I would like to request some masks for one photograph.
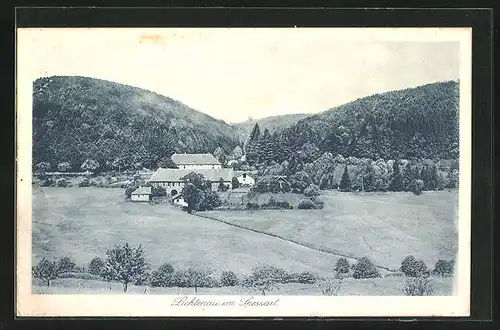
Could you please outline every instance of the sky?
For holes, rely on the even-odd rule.
[[[271,116],[295,113],[316,113],[372,94],[418,86],[439,81],[458,80],[460,75],[460,44],[452,32],[449,37],[440,30],[413,29],[408,32],[392,29],[283,28],[275,29],[249,28],[131,29],[46,28],[42,29],[21,29],[17,36],[18,55],[24,54],[23,66],[18,68],[34,79],[56,75],[76,75],[98,78],[143,88],[175,99],[193,108],[230,123]]]

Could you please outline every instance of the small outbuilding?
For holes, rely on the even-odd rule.
[[[136,202],[149,202],[151,198],[151,187],[139,187],[131,193],[131,201]]]
[[[241,187],[242,186],[252,187],[255,183],[255,179],[251,175],[251,173],[244,171],[235,171],[235,176],[237,179]]]
[[[182,193],[177,193],[179,194],[173,195],[171,201],[172,199],[173,204],[176,205],[184,207],[187,207],[188,205],[189,204],[185,201],[183,196]]]

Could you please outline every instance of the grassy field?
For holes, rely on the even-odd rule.
[[[167,204],[154,205],[126,202],[123,189],[83,188],[37,188],[33,189],[33,224],[32,228],[33,264],[45,257],[53,260],[63,256],[71,256],[79,266],[85,266],[95,255],[104,258],[106,249],[127,242],[135,247],[142,243],[153,270],[166,261],[178,268],[200,265],[208,266],[216,272],[231,270],[239,274],[248,274],[255,265],[264,263],[285,269],[290,272],[312,271],[322,276],[331,276],[333,267],[338,258],[337,253],[358,257],[365,255],[380,265],[396,269],[407,253],[423,259],[431,267],[438,258],[450,259],[455,257],[457,246],[457,235],[454,223],[454,206],[458,197],[456,192],[426,192],[421,196],[406,194],[374,194],[358,195],[334,192],[329,192],[320,197],[326,202],[323,210],[260,211],[219,211],[203,212],[199,215],[214,217],[255,230],[280,236],[291,241],[255,232],[187,213]],[[405,278],[389,277],[373,280],[346,279],[343,294],[351,295],[370,294],[399,294]],[[98,281],[74,279],[61,279],[53,281],[53,287],[34,285],[34,292],[109,292],[109,283]],[[318,287],[313,285],[288,284],[281,285],[280,294],[318,294]],[[224,288],[200,289],[200,294],[249,293],[247,288]],[[188,291],[193,289],[160,289],[137,287],[130,292],[171,293]],[[451,294],[451,279],[437,279],[438,292]],[[119,283],[111,283],[112,291],[121,292]],[[290,194],[290,201],[301,196]],[[324,249],[332,252],[319,251],[314,248]]]
[[[320,252],[275,238],[234,227],[211,220],[187,214],[179,209],[167,204],[154,205],[126,202],[123,189],[99,188],[33,188],[33,224],[32,229],[33,263],[37,262],[43,257],[54,259],[67,255],[72,257],[78,265],[86,265],[95,256],[105,257],[105,250],[117,244],[129,243],[135,246],[142,245],[153,268],[158,268],[163,262],[169,262],[175,267],[181,268],[201,264],[214,268],[216,271],[231,270],[237,273],[248,273],[256,264],[265,263],[294,272],[309,270],[321,274],[330,273],[337,258],[328,253]]]
[[[368,193],[360,194],[323,191],[321,197],[325,203],[323,210],[298,210],[276,211],[272,210],[246,211],[212,211],[199,213],[203,215],[262,232],[276,235],[304,245],[354,257],[367,256],[377,264],[396,270],[405,256],[411,254],[424,260],[428,266],[432,267],[438,259],[454,259],[458,248],[458,235],[456,226],[458,198],[458,191],[426,191],[420,197],[409,193]]]
[[[195,294],[194,288],[156,288],[130,285],[126,293],[123,292],[122,285],[118,283],[111,283],[95,280],[65,279],[60,279],[52,281],[51,287],[41,285],[33,285],[33,293],[38,294],[72,294],[76,293],[99,294],[159,294],[190,295]],[[358,279],[348,278],[343,280],[338,295],[348,295],[352,296],[361,295],[379,296],[382,295],[404,295],[402,289],[406,281],[406,277],[384,277],[386,278],[368,279]],[[315,284],[303,284],[291,283],[289,284],[280,284],[277,289],[267,293],[267,295],[323,295],[319,283]],[[260,295],[260,292],[240,286],[233,287],[205,288],[198,288],[198,295]],[[431,278],[435,290],[434,295],[452,295],[452,282],[451,278]]]

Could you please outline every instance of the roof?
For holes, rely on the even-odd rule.
[[[132,195],[145,194],[151,194],[151,187],[139,187],[131,193]]]
[[[173,200],[174,200],[180,197],[182,197],[182,193],[178,193],[170,198]]]
[[[225,182],[230,182],[234,176],[234,172],[232,168],[211,169],[178,169],[162,168],[158,168],[151,177],[149,181],[152,182],[182,182],[181,178],[190,173],[193,172],[201,174],[207,179],[213,182],[217,182],[220,180],[221,176]]]
[[[175,164],[180,165],[220,165],[221,163],[211,154],[172,154],[171,159]]]

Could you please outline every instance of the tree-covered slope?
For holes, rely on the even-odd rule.
[[[256,123],[260,126],[261,130],[263,131],[267,128],[271,134],[275,132],[279,133],[286,128],[290,127],[294,125],[299,121],[304,118],[308,116],[307,114],[289,114],[285,115],[272,116],[258,119],[250,119],[246,121],[238,123],[233,124],[238,130],[242,142],[245,142]]]
[[[37,79],[33,84],[33,164],[44,161],[54,165],[60,162],[70,162],[73,168],[77,168],[87,159],[93,159],[98,161],[102,169],[120,166],[124,168],[135,166],[155,167],[163,159],[167,158],[174,152],[196,153],[201,152],[211,152],[219,146],[231,151],[238,143],[238,137],[235,128],[226,123],[194,110],[177,101],[140,88],[92,78],[72,76],[57,76]]]
[[[453,81],[430,84],[413,88],[372,95],[306,118],[300,121],[294,126],[285,130],[280,143],[291,152],[302,149],[305,144],[317,147],[319,156],[324,152],[364,158],[404,159],[421,158],[444,159],[458,159],[459,125],[459,83]]]

